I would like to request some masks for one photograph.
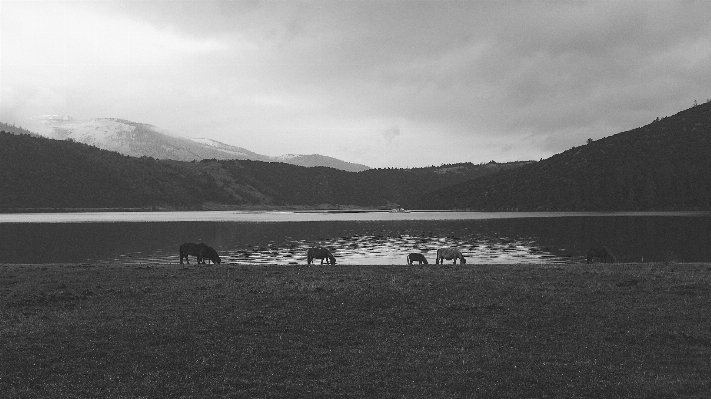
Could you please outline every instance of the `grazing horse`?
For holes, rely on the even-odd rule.
[[[436,264],[444,264],[444,259],[451,260],[453,259],[453,264],[456,264],[457,259],[460,259],[460,264],[465,264],[466,262],[465,258],[462,253],[458,248],[443,248],[437,250]]]
[[[415,261],[418,261],[421,266],[424,262],[424,264],[428,264],[428,262],[424,256],[425,255],[423,255],[419,253],[412,253],[407,256],[407,261],[408,265],[412,265]]]
[[[595,257],[599,258],[603,263],[607,263],[609,259],[609,261],[613,263],[617,263],[617,260],[613,253],[605,246],[601,246],[599,247],[595,247],[590,249],[587,253],[587,264],[591,263]]]
[[[216,251],[212,248],[203,243],[196,244],[194,243],[185,243],[180,246],[179,250],[180,258],[180,264],[183,264],[183,259],[185,259],[186,263],[189,264],[188,255],[196,256],[198,264],[205,264],[205,260],[206,258],[216,264],[220,264],[221,260],[219,256]]]
[[[327,264],[336,265],[336,259],[327,248],[319,247],[315,247],[308,249],[307,254],[307,264],[310,265],[314,259],[321,259],[321,264],[322,266],[325,258]]]
[[[203,263],[204,265],[205,261],[206,258],[216,264],[220,264],[221,263],[221,259],[215,249],[209,246],[205,245],[205,250],[203,254]]]

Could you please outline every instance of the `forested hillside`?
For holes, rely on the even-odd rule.
[[[443,192],[433,192],[408,205],[427,209],[532,210],[711,210],[711,103],[707,102],[665,118],[656,120],[649,125],[601,139],[569,150],[545,160],[524,167],[456,185]]]
[[[0,210],[86,208],[141,208],[210,209],[223,206],[298,206],[302,207],[335,206],[389,207],[412,202],[412,198],[427,190],[438,190],[470,179],[527,164],[528,162],[476,165],[470,163],[415,169],[373,169],[356,173],[324,167],[309,168],[282,163],[240,160],[204,160],[200,162],[185,162],[155,159],[148,157],[134,158],[80,143],[0,132]]]
[[[4,131],[8,133],[17,134],[24,134],[29,135],[35,137],[41,137],[41,136],[20,126],[17,126],[1,122],[0,123],[0,131]]]
[[[188,206],[208,201],[231,202],[232,198],[219,188],[214,180],[206,175],[196,179],[185,175],[183,170],[168,163],[148,158],[132,158],[83,144],[0,132],[0,208],[80,208],[174,206]]]

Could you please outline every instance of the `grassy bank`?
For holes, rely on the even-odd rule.
[[[7,397],[543,397],[711,397],[711,264],[689,264],[430,266],[344,266],[330,267],[150,265],[142,266],[116,265],[0,265],[0,391]]]

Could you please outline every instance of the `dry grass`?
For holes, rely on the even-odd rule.
[[[85,265],[0,265],[0,391],[7,397],[422,397],[711,397],[711,264],[654,264],[535,266],[531,265],[461,266],[211,266],[150,265],[139,267],[116,264],[107,266]]]

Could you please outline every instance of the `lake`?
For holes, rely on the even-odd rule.
[[[113,212],[0,214],[0,263],[100,263],[119,262],[133,264],[160,263],[178,263],[178,246],[184,242],[204,242],[215,248],[226,264],[305,264],[305,249],[315,245],[328,246],[342,265],[376,264],[404,264],[408,253],[421,252],[433,264],[437,248],[455,246],[462,249],[469,264],[552,263],[583,263],[586,250],[593,246],[607,245],[622,262],[656,262],[665,261],[688,262],[711,261],[711,212],[616,212],[594,213],[559,212],[414,212],[404,213],[344,211],[340,212],[250,212],[214,211],[210,212]]]

